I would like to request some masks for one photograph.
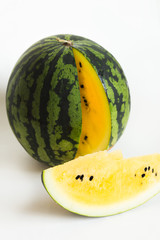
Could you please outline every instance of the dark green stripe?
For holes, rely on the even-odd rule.
[[[57,164],[61,163],[61,160],[64,161],[74,158],[78,147],[81,130],[81,118],[80,97],[78,77],[75,62],[72,51],[68,48],[64,48],[60,55],[56,57],[56,62],[52,62],[49,69],[55,73],[49,72],[45,81],[46,83],[41,93],[41,98],[42,99],[40,106],[40,115],[43,120],[43,124],[41,127],[41,134],[44,140],[47,147],[46,151],[48,155],[53,161],[56,165]],[[52,75],[52,79],[53,80],[49,81],[50,75]],[[70,99],[73,95],[73,101],[71,103]],[[46,103],[47,108],[43,107]],[[74,105],[70,107],[70,104]],[[70,109],[72,112],[70,115]],[[68,57],[65,56],[68,55]],[[75,122],[75,124],[72,123]]]
[[[48,121],[48,114],[47,107],[49,99],[49,90],[51,87],[51,81],[54,74],[56,65],[59,58],[62,55],[63,51],[64,50],[61,50],[55,55],[53,59],[50,63],[49,65],[49,69],[46,76],[45,75],[45,79],[41,93],[40,101],[40,105],[39,107],[40,111],[39,116],[40,114],[40,125],[41,135],[44,140],[45,144],[45,150],[47,154],[50,159],[54,158],[54,153],[50,145],[50,141],[47,129]],[[53,106],[53,110],[54,112],[54,108]]]

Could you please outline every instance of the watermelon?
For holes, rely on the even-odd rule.
[[[41,40],[34,44],[27,50],[23,54],[17,62],[11,74],[6,93],[6,101],[7,113],[10,125],[14,133],[18,140],[24,148],[33,158],[46,163],[50,166],[58,165],[83,155],[111,148],[118,140],[122,134],[126,126],[130,111],[130,96],[129,89],[125,75],[120,65],[110,53],[98,44],[88,39],[82,37],[71,35],[56,35]]]
[[[160,154],[155,154],[139,157],[135,157],[124,159],[121,151],[116,151],[109,153],[107,150],[82,156],[58,166],[48,168],[42,172],[42,180],[45,188],[51,197],[59,204],[66,209],[70,211],[81,215],[93,217],[109,216],[110,215],[118,214],[136,207],[140,205],[148,200],[160,191]]]

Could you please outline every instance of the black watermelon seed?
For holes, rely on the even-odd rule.
[[[85,103],[85,106],[88,107],[88,103]]]
[[[85,88],[84,87],[83,83],[82,85],[80,85],[81,88]]]
[[[84,140],[87,140],[88,136],[85,135]]]
[[[94,177],[92,176],[90,176],[89,180],[92,181]]]
[[[76,179],[76,180],[80,178],[80,175],[77,175],[75,179]]]
[[[142,174],[141,176],[142,178],[145,177],[145,174]]]
[[[150,166],[148,166],[148,170],[150,170]]]
[[[136,173],[134,176],[136,177]]]
[[[144,169],[145,173],[147,171],[147,167],[145,167]]]
[[[81,71],[82,70],[79,70],[79,74]]]
[[[152,169],[152,173],[154,173],[154,169]]]
[[[157,176],[157,173],[155,173],[155,176]]]
[[[79,62],[79,65],[82,69],[82,64],[83,63]]]
[[[83,181],[84,176],[83,173],[80,177],[81,181]]]
[[[84,102],[87,103],[87,101],[88,100],[84,99]]]

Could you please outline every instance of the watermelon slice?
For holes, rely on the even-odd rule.
[[[61,165],[47,169],[42,172],[42,179],[44,186],[51,197],[64,208],[72,212],[82,215],[94,217],[106,216],[120,213],[136,207],[140,205],[148,200],[160,191],[160,154],[155,154],[139,157],[124,159],[122,153],[119,151],[108,153],[106,150],[79,157],[71,161]]]

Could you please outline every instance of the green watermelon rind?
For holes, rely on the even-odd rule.
[[[73,53],[72,48],[73,47],[80,51],[88,60],[94,68],[98,75],[102,83],[108,99],[111,112],[111,120],[112,126],[110,142],[108,148],[112,147],[117,141],[122,134],[124,130],[128,120],[130,108],[130,97],[129,90],[125,76],[119,64],[110,53],[96,43],[92,41],[79,36],[67,35],[53,36],[43,39],[32,45],[29,49],[25,51],[16,64],[11,74],[8,85],[6,95],[6,102],[8,118],[12,129],[17,138],[22,145],[33,158],[46,163],[51,166],[63,163],[74,158],[78,149],[82,123],[81,101],[79,88],[78,75]],[[65,46],[56,40],[58,38],[70,40],[74,43],[71,47]]]

